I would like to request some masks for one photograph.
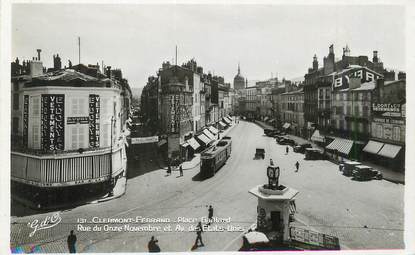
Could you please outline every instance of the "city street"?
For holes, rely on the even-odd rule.
[[[179,217],[190,218],[208,217],[208,205],[213,205],[215,217],[226,218],[230,217],[230,225],[239,226],[246,230],[256,221],[256,213],[257,199],[247,192],[253,187],[267,182],[266,168],[271,157],[281,169],[280,183],[298,190],[296,204],[297,210],[295,226],[337,236],[343,249],[403,249],[404,212],[404,185],[381,180],[375,180],[364,182],[355,181],[342,175],[337,166],[329,161],[305,161],[303,154],[292,152],[291,146],[288,155],[284,154],[286,147],[277,144],[273,138],[264,136],[262,128],[253,123],[241,121],[228,134],[232,139],[232,155],[214,177],[204,180],[199,177],[199,166],[185,171],[183,178],[175,171],[168,177],[165,170],[159,169],[150,162],[144,163],[154,170],[136,174],[127,183],[127,192],[121,198],[101,203],[91,204],[60,212],[61,222],[55,227],[38,230],[32,237],[28,236],[32,230],[26,225],[36,219],[41,220],[54,213],[34,214],[21,217],[12,216],[11,241],[13,246],[22,246],[39,245],[44,252],[67,252],[66,239],[70,230],[74,229],[77,236],[77,252],[147,252],[147,244],[153,234],[158,240],[162,252],[189,251],[194,244],[196,233],[187,231],[189,225],[195,226],[197,222],[179,224],[185,227],[185,231],[179,232],[174,229],[177,223],[170,223],[173,228],[172,232],[118,232],[106,231],[97,232],[89,231],[81,232],[77,230],[77,221],[82,218],[90,222],[93,217],[126,219],[140,216],[145,217],[175,220]],[[205,246],[196,251],[238,250],[242,244],[241,231],[205,232],[202,235]],[[263,147],[265,151],[265,160],[253,160],[256,147]],[[299,171],[295,173],[295,164],[298,160],[300,167]],[[169,223],[153,223],[163,227]],[[139,226],[144,224],[132,223],[131,226]],[[123,226],[124,224],[108,224],[114,226]],[[135,168],[127,171],[137,171]]]

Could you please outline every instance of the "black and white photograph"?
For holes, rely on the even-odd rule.
[[[9,10],[9,46],[2,58],[8,75],[2,74],[2,100],[9,100],[2,110],[2,127],[5,131],[3,156],[11,163],[2,168],[2,198],[1,205],[7,205],[7,252],[12,253],[74,253],[233,252],[262,251],[308,253],[325,251],[366,253],[380,250],[386,254],[404,254],[414,241],[407,228],[408,218],[415,216],[406,208],[413,195],[408,193],[408,177],[413,168],[407,146],[413,145],[413,129],[407,128],[407,92],[408,50],[408,2],[358,3],[330,3],[298,4],[263,2],[207,2],[200,4],[185,2],[148,3],[138,2],[10,2],[2,7]],[[8,31],[2,26],[2,36]]]

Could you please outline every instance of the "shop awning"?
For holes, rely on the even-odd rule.
[[[222,127],[222,128],[226,128],[227,125],[221,121],[219,121],[219,125],[223,126]]]
[[[369,140],[369,141],[363,149],[363,151],[369,153],[374,154],[378,154],[378,153],[384,145],[384,143],[379,142],[371,140]]]
[[[211,141],[205,134],[201,134],[196,137],[206,145],[208,145]]]
[[[326,139],[322,136],[320,134],[319,130],[315,130],[312,136],[311,135],[311,140],[317,142],[324,142],[325,140]]]
[[[264,121],[266,121],[270,118],[266,117],[265,116]]]
[[[275,119],[270,119],[269,122],[271,123],[275,122]]]
[[[210,126],[208,128],[210,132],[214,134],[215,135],[216,135],[220,132],[215,128],[216,127]]]
[[[326,146],[326,149],[336,150],[341,153],[347,155],[349,154],[351,149],[353,145],[353,141],[351,140],[339,138],[335,138],[330,144]]]
[[[187,143],[195,150],[197,150],[200,146],[200,145],[194,138],[190,138],[192,139],[187,140]]]
[[[232,122],[233,121],[231,117],[227,116],[226,118],[230,121],[231,124]]]
[[[287,129],[289,128],[291,124],[286,122],[286,124],[285,122],[282,128]]]
[[[186,142],[183,143],[179,145],[183,147],[185,148],[189,146],[190,145]]]
[[[232,122],[230,120],[224,117],[222,119],[225,123],[229,124]]]
[[[385,143],[381,150],[378,153],[378,155],[393,159],[394,158],[395,158],[401,149],[402,148],[401,146],[389,144]]]
[[[210,140],[216,140],[215,137],[216,136],[212,134],[208,129],[204,129],[203,132]]]

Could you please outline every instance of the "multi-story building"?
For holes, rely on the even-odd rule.
[[[376,87],[372,97],[371,108],[372,113],[370,122],[371,130],[370,140],[363,150],[370,159],[387,166],[395,170],[403,170],[405,166],[405,137],[406,115],[406,78],[404,73],[399,73],[397,81],[386,81],[383,79],[378,79],[376,83]]]
[[[266,86],[268,87],[263,87],[258,90],[260,91],[259,98],[259,113],[262,120],[266,120],[271,119],[272,115],[272,105],[273,107],[272,100],[272,87],[270,87]]]
[[[349,87],[349,81],[351,77],[359,77],[364,82],[376,79],[383,76],[386,71],[383,67],[383,63],[379,60],[377,51],[373,51],[373,58],[370,62],[367,56],[350,56],[350,49],[346,46],[343,50],[343,54],[341,60],[335,61],[333,45],[329,47],[329,55],[323,59],[323,67],[319,68],[316,54],[313,58],[313,65],[305,76],[305,85],[304,89],[305,97],[305,117],[308,129],[308,136],[310,137],[316,127],[324,132],[328,133],[333,125],[330,123],[331,115],[331,95],[334,90],[345,89]]]
[[[281,117],[282,122],[284,122],[282,128],[285,129],[291,133],[298,136],[302,136],[304,131],[304,93],[303,89],[298,89],[293,91],[282,93],[280,97]]]
[[[126,122],[128,118],[131,98],[131,91],[127,81],[121,77],[121,73],[108,68],[104,75],[95,67],[89,67],[81,64],[67,69],[62,69],[44,73],[39,51],[38,59],[25,63],[28,68],[28,74],[24,74],[20,71],[12,73],[12,91],[13,97],[11,165],[12,195],[19,199],[36,203],[28,206],[49,207],[54,203],[58,203],[63,196],[67,196],[66,202],[74,201],[90,193],[97,194],[111,193],[112,189],[126,178],[126,161],[125,144],[128,133]],[[23,65],[16,69],[24,70]],[[15,67],[20,64],[15,62]]]
[[[249,119],[259,119],[260,113],[260,95],[259,97],[260,92],[260,88],[259,88],[255,86],[251,86],[253,87],[248,87],[242,90],[242,96],[240,100],[240,107],[241,115],[242,115]]]

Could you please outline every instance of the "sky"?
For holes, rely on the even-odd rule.
[[[121,70],[132,88],[144,87],[148,77],[156,74],[163,61],[173,61],[175,56],[175,46],[178,46],[178,64],[182,64],[192,58],[208,72],[225,77],[225,81],[232,83],[239,61],[242,75],[250,80],[264,80],[276,76],[289,79],[303,77],[312,63],[312,58],[315,53],[321,66],[330,44],[334,44],[336,59],[342,56],[342,48],[348,45],[352,55],[367,55],[371,60],[373,50],[378,50],[380,58],[387,68],[405,70],[405,11],[403,6],[383,5],[360,5],[356,6],[338,5],[231,5],[227,4],[203,5],[164,4],[160,5],[126,4],[115,5],[81,4],[13,4],[12,9],[12,58],[27,59],[37,56],[36,49],[42,49],[41,58],[46,67],[53,67],[53,54],[58,53],[62,59],[62,66],[68,65],[68,58],[74,64],[78,64],[78,35],[81,39],[81,63],[86,64],[104,64]]]

